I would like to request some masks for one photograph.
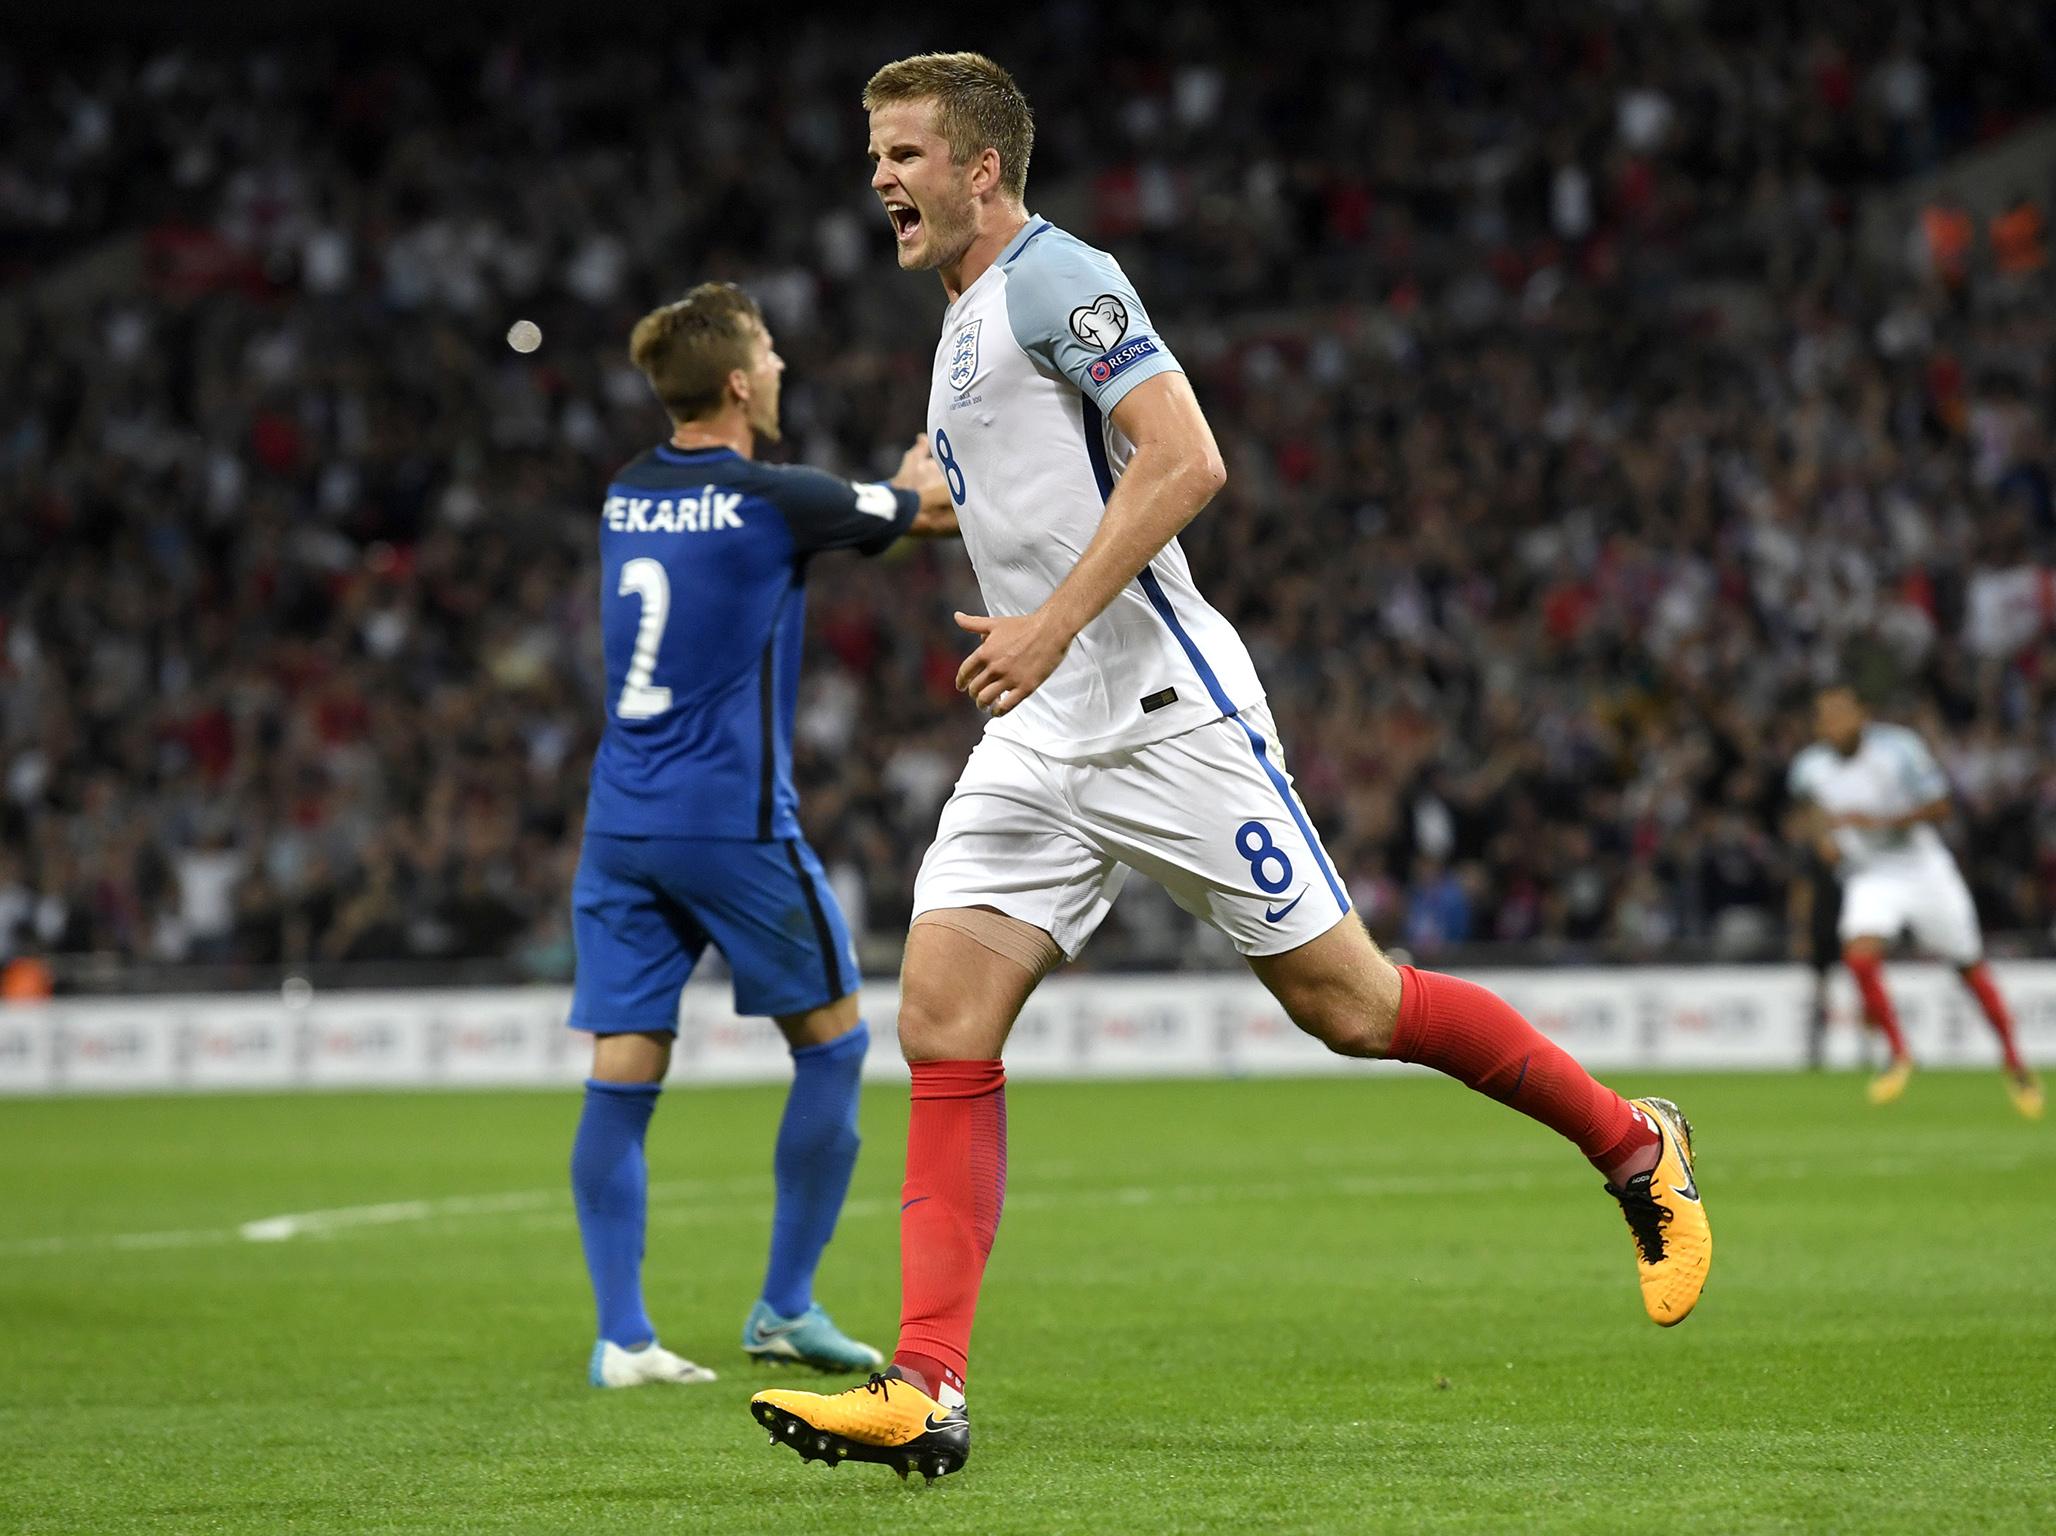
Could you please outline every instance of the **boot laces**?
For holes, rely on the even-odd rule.
[[[1644,1263],[1652,1265],[1662,1261],[1665,1251],[1664,1229],[1674,1218],[1674,1213],[1668,1206],[1656,1200],[1652,1192],[1652,1181],[1645,1180],[1615,1194],[1629,1227],[1637,1243]]]

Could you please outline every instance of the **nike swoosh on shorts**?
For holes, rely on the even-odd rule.
[[[1303,887],[1301,891],[1292,901],[1282,908],[1274,911],[1267,908],[1264,915],[1266,922],[1274,924],[1280,921],[1285,917],[1304,899],[1307,889]]]

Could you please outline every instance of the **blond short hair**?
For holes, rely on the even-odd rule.
[[[646,314],[634,327],[630,341],[630,356],[674,421],[694,420],[711,414],[722,406],[730,373],[751,368],[754,344],[765,327],[759,307],[742,289],[731,283],[704,283],[690,290],[683,298]]]
[[[1025,96],[1009,73],[989,57],[973,52],[919,54],[887,65],[876,72],[862,94],[865,109],[925,100],[935,103],[937,131],[949,146],[953,162],[964,164],[991,147],[999,154],[1002,191],[1016,202],[1023,201],[1034,136],[1033,113]]]

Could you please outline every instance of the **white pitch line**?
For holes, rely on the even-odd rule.
[[[561,1203],[569,1219],[569,1190],[564,1188],[407,1200],[279,1214],[225,1227],[125,1233],[56,1236],[0,1241],[0,1257],[31,1257],[82,1251],[143,1251],[247,1242],[281,1242],[301,1237],[319,1237],[353,1229],[416,1223],[427,1224],[453,1218],[541,1212]],[[764,1178],[656,1181],[649,1186],[649,1199],[662,1204],[703,1194],[734,1194],[761,1188]]]
[[[65,1236],[50,1236],[0,1242],[0,1257],[11,1258],[35,1257],[90,1250],[143,1251],[202,1246],[235,1241],[238,1235],[234,1228],[218,1228]]]
[[[237,1230],[243,1239],[253,1242],[281,1242],[302,1236],[326,1234],[350,1228],[436,1221],[440,1218],[527,1212],[564,1200],[561,1191],[517,1191],[498,1195],[449,1197],[437,1200],[414,1200],[284,1214],[243,1223]]]
[[[243,1242],[276,1243],[400,1225],[434,1225],[469,1217],[524,1216],[523,1226],[558,1227],[572,1223],[568,1192],[562,1188],[398,1201],[280,1214],[226,1227],[0,1240],[0,1257],[25,1258],[88,1251],[153,1251]],[[1540,1166],[1426,1175],[1337,1174],[1231,1181],[1010,1191],[1006,1205],[1015,1212],[1114,1206],[1181,1205],[1298,1198],[1313,1190],[1348,1197],[1397,1197],[1531,1189],[1556,1181],[1557,1170]],[[1788,1182],[1822,1174],[1886,1178],[1943,1167],[1983,1173],[2013,1173],[2037,1161],[2023,1150],[1993,1158],[1944,1160],[1903,1152],[1830,1167],[1803,1160],[1733,1171],[1739,1182]],[[691,1220],[710,1222],[761,1217],[767,1206],[762,1175],[721,1180],[660,1181],[650,1186],[651,1204],[691,1204]],[[894,1201],[861,1196],[844,1204],[844,1218],[869,1219],[893,1213]],[[711,1194],[746,1198],[705,1200]]]
[[[352,1228],[435,1222],[450,1218],[527,1213],[570,1206],[569,1190],[559,1188],[400,1201],[283,1214],[243,1223],[236,1230],[246,1242],[278,1242],[304,1236],[322,1236]],[[708,1193],[726,1194],[760,1189],[765,1181],[761,1176],[748,1179],[661,1181],[650,1184],[646,1197],[660,1204]]]
[[[429,1225],[466,1217],[516,1215],[537,1218],[524,1225],[559,1227],[573,1221],[567,1190],[555,1189],[389,1202],[279,1214],[224,1228],[40,1238],[0,1244],[0,1256],[33,1256],[97,1249],[138,1250],[187,1247],[233,1242],[278,1243],[304,1238],[323,1238],[356,1230],[403,1225]],[[1506,1172],[1431,1176],[1336,1176],[1154,1186],[1114,1186],[1068,1190],[1030,1189],[1011,1192],[1007,1204],[1016,1211],[1086,1207],[1213,1203],[1222,1201],[1289,1198],[1312,1189],[1352,1195],[1443,1193],[1540,1183],[1543,1175]],[[764,1179],[658,1183],[648,1192],[651,1205],[685,1204],[701,1193],[747,1190],[754,1198],[691,1204],[693,1221],[756,1218],[766,1210]],[[861,1220],[891,1213],[892,1201],[862,1197],[845,1202],[842,1217]]]

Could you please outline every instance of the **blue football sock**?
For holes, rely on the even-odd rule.
[[[812,1283],[821,1255],[833,1233],[850,1181],[860,1142],[856,1124],[861,1071],[869,1043],[868,1028],[861,1020],[854,1030],[832,1041],[793,1050],[794,1075],[778,1136],[774,1160],[776,1196],[770,1259],[763,1291],[763,1300],[782,1317],[798,1317],[813,1304]]]
[[[647,1188],[644,1137],[662,1085],[589,1081],[572,1153],[570,1173],[584,1252],[597,1305],[599,1338],[627,1348],[639,1347],[655,1340],[655,1331],[645,1310],[639,1278],[645,1243]]]

